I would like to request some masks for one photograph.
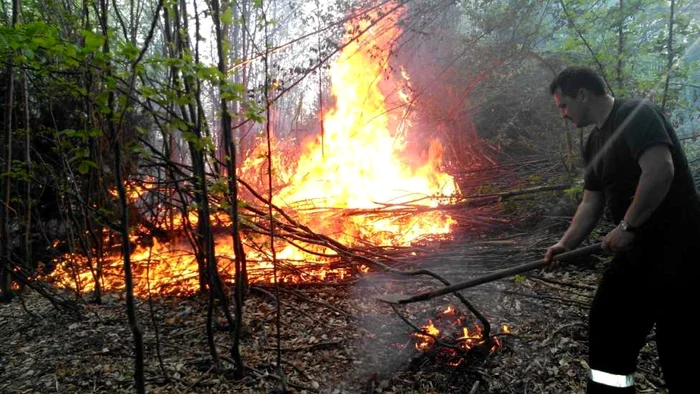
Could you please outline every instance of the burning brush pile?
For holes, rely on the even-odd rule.
[[[267,180],[267,141],[261,141],[238,171],[241,193],[247,200],[239,204],[249,280],[253,283],[271,283],[273,262],[280,264],[282,282],[310,282],[344,278],[367,268],[366,260],[371,257],[381,259],[383,249],[408,248],[424,239],[448,239],[456,220],[439,208],[460,198],[455,179],[442,169],[443,147],[438,139],[427,142],[421,165],[406,157],[407,137],[411,132],[412,120],[418,112],[412,105],[410,78],[405,70],[396,71],[387,57],[401,32],[396,23],[402,12],[392,12],[382,16],[372,25],[369,20],[349,24],[347,44],[330,69],[334,106],[322,115],[325,133],[304,142],[296,161],[291,163],[281,138],[275,140],[271,154],[274,177],[271,193]],[[175,189],[172,182],[150,175],[134,179],[127,185],[130,204],[137,218],[132,236],[132,259],[135,266],[135,292],[142,296],[149,293],[186,295],[197,291],[198,276],[197,251],[191,244],[199,219],[188,194],[195,188],[184,179]],[[75,244],[74,252],[56,259],[56,269],[51,276],[57,283],[81,293],[92,291],[97,270],[105,290],[121,290],[124,285],[117,236],[106,230],[97,236],[105,247],[87,252]],[[229,230],[231,222],[222,197],[211,192],[211,221],[215,229],[215,250],[219,270],[225,279],[230,279],[234,254]],[[270,227],[274,225],[275,241],[271,246],[269,240]],[[269,200],[273,208],[273,218],[268,213]],[[358,263],[351,268],[348,260]],[[213,183],[222,181],[214,176]],[[355,259],[357,252],[364,258]]]
[[[274,141],[272,153],[273,185],[267,185],[267,141],[261,141],[238,170],[241,193],[247,201],[238,203],[248,279],[251,284],[328,282],[342,280],[372,269],[374,263],[416,254],[411,247],[420,241],[449,239],[457,220],[440,207],[460,199],[459,187],[443,167],[443,147],[438,139],[426,142],[421,163],[405,156],[414,119],[420,112],[414,105],[410,75],[400,67],[390,67],[389,55],[401,32],[397,21],[402,12],[386,12],[371,25],[369,21],[352,21],[343,51],[330,68],[334,106],[322,114],[324,134],[303,142],[295,161],[290,163],[281,136]],[[131,242],[135,294],[144,298],[153,294],[187,296],[201,289],[203,270],[198,257],[203,251],[196,246],[198,216],[188,195],[195,188],[185,179],[165,179],[149,175],[132,179],[128,185],[129,201],[136,217]],[[96,234],[100,247],[86,250],[77,244],[72,247],[73,252],[58,257],[49,279],[59,286],[84,294],[94,291],[98,282],[103,291],[122,291],[125,285],[119,244],[111,230]],[[431,319],[414,337],[416,350],[431,353],[451,365],[463,363],[465,352],[486,341],[478,325],[451,307]],[[231,222],[222,195],[217,195],[212,186],[211,206],[216,264],[223,280],[233,285],[234,255],[230,231]],[[492,337],[491,351],[499,346],[498,338]],[[220,178],[212,176],[212,183],[221,182]],[[273,266],[279,269],[273,277]]]

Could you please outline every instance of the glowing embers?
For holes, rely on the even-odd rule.
[[[458,366],[464,362],[467,355],[470,350],[487,345],[484,336],[483,329],[480,325],[472,324],[468,318],[452,306],[437,311],[435,318],[429,319],[427,323],[421,327],[421,331],[411,334],[414,341],[414,347],[418,352],[428,353],[439,361],[451,366]],[[488,352],[493,352],[500,348],[502,344],[498,336],[510,333],[507,325],[501,325],[499,333],[492,333],[488,347]]]

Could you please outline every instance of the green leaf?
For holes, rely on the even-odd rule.
[[[127,59],[132,60],[137,60],[136,59],[140,52],[139,50],[132,42],[128,41],[124,41],[119,43],[119,49],[122,55],[123,54]]]
[[[78,171],[81,175],[85,175],[86,174],[92,169],[96,169],[98,168],[96,163],[92,161],[88,160],[83,160],[80,164],[78,170]]]
[[[85,49],[89,52],[94,52],[98,49],[102,48],[105,42],[105,38],[103,35],[97,34],[91,31],[87,30],[82,30],[82,34],[85,39]]]
[[[196,75],[201,79],[213,81],[218,80],[221,75],[217,67],[199,67],[196,72]]]
[[[221,22],[225,24],[231,24],[231,23],[233,19],[232,7],[230,7],[226,9],[226,10],[221,16]]]
[[[89,148],[82,148],[84,149],[80,149],[76,150],[75,155],[76,158],[86,158],[90,156],[90,152]]]
[[[140,87],[140,92],[143,97],[147,99],[152,98],[157,96],[158,92],[155,88],[145,85],[144,85]]]

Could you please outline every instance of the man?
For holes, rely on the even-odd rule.
[[[584,194],[569,227],[560,240],[546,251],[544,260],[551,264],[555,255],[577,247],[595,227],[606,209],[609,217],[618,225],[603,239],[603,250],[615,254],[600,282],[590,310],[589,321],[589,364],[591,368],[586,393],[634,393],[634,376],[638,355],[653,327],[656,323],[656,342],[664,379],[671,394],[688,393],[696,386],[699,349],[698,339],[691,335],[684,339],[684,325],[698,308],[698,291],[693,288],[699,280],[700,250],[700,201],[685,155],[672,126],[658,106],[644,99],[617,99],[606,93],[603,79],[589,68],[570,67],[564,70],[551,82],[550,91],[563,117],[581,127],[596,125],[586,140],[583,154],[585,163]]]

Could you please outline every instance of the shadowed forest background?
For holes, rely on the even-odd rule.
[[[461,300],[459,315],[434,332],[446,303],[395,309],[372,299],[381,293],[424,290],[542,256],[545,247],[565,229],[582,193],[581,146],[589,130],[564,123],[548,92],[549,81],[567,65],[588,66],[600,72],[614,97],[643,97],[660,105],[677,129],[697,183],[700,170],[700,1],[621,0],[617,1],[423,1],[41,0],[4,0],[0,2],[0,276],[0,334],[0,392],[461,392],[578,392],[585,364],[585,310],[593,286],[603,258],[554,274],[494,284]],[[663,389],[652,357],[640,361],[649,392]],[[563,324],[555,325],[545,303],[556,310]],[[610,223],[602,222],[589,241],[605,233]],[[548,295],[539,285],[574,296]],[[565,356],[542,348],[571,349]],[[537,331],[534,321],[555,326]],[[520,304],[535,291],[537,302]]]

